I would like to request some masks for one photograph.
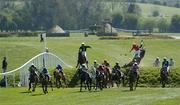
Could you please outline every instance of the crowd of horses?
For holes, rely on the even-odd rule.
[[[77,77],[80,81],[80,91],[82,91],[83,87],[86,89],[90,90],[88,91],[97,90],[102,90],[105,88],[115,87],[114,86],[115,83],[117,87],[124,86],[128,86],[130,87],[130,91],[136,90],[140,76],[139,73],[135,72],[132,70],[131,70],[135,60],[138,64],[139,64],[144,56],[145,54],[145,50],[143,50],[142,52],[141,50],[140,58],[138,58],[134,59],[127,64],[123,65],[121,68],[120,73],[118,72],[110,72],[113,70],[109,66],[103,65],[98,66],[103,68],[103,72],[98,71],[97,68],[91,67],[93,68],[88,67],[88,63],[87,59],[83,56],[79,55],[77,64],[76,69],[77,67],[77,74],[76,79]],[[35,89],[38,83],[41,83],[43,91],[45,94],[48,93],[48,89],[47,91],[48,86],[50,86],[52,91],[53,91],[53,85],[54,83],[57,88],[63,87],[67,87],[66,79],[65,75],[62,74],[64,73],[60,73],[56,68],[53,73],[54,79],[50,78],[46,76],[42,73],[37,70],[36,71],[33,76],[30,76],[29,81],[29,91],[30,91],[32,87],[32,91],[35,91]],[[168,74],[165,69],[167,68],[162,68],[161,72],[160,73],[162,86],[164,88],[168,78]],[[82,70],[83,66],[87,67],[86,68],[86,70]],[[62,81],[63,83],[65,86],[62,85]]]

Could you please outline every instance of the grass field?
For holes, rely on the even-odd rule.
[[[116,88],[106,89],[102,91],[95,92],[95,91],[90,92],[86,91],[80,93],[78,88],[57,89],[54,89],[54,91],[50,91],[47,95],[42,94],[42,90],[39,87],[35,93],[28,93],[26,88],[0,88],[0,99],[1,105],[177,105],[179,104],[180,94],[180,89],[178,88],[163,88],[165,89],[159,88],[137,88],[137,90],[132,92],[129,91],[128,88]]]
[[[131,39],[109,40],[99,40],[98,37],[92,36],[86,38],[82,36],[78,35],[73,35],[72,37],[68,38],[48,38],[47,41],[47,46],[51,52],[57,55],[61,58],[67,63],[75,67],[77,58],[77,55],[78,49],[82,42],[84,42],[88,45],[92,46],[92,49],[88,49],[87,53],[90,61],[91,64],[95,58],[99,62],[100,63],[105,59],[109,60],[111,65],[115,65],[113,64],[118,61],[122,65],[129,62],[133,56],[133,53],[129,53],[129,51],[133,42],[138,42],[142,39]],[[16,68],[20,66],[34,56],[43,51],[44,46],[43,43],[39,43],[39,38],[35,37],[11,37],[7,38],[0,38],[0,58],[4,57],[2,56],[7,56],[8,60],[8,70],[11,70]],[[154,60],[158,55],[161,59],[165,56],[169,58],[174,58],[176,62],[176,67],[180,67],[180,57],[178,57],[178,56],[180,52],[180,42],[179,40],[167,39],[144,39],[146,50],[147,51],[145,57],[142,61],[141,66],[144,67],[151,67]],[[124,55],[127,54],[127,56]]]
[[[152,4],[148,4],[138,3],[138,4],[140,7],[142,11],[143,16],[148,16],[152,11],[152,10],[156,9],[159,10],[160,14],[163,14],[169,16],[167,17],[171,17],[176,14],[180,14],[180,9],[179,8],[164,6],[156,5]]]

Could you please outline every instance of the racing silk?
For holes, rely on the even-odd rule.
[[[118,72],[120,72],[120,68],[121,69],[119,65],[115,65],[113,69],[113,73]]]
[[[36,67],[32,66],[29,68],[29,70],[30,74],[35,73],[36,69],[37,71]]]
[[[136,44],[137,45],[133,45],[130,51],[135,50],[135,51],[139,51],[140,49],[140,47]]]
[[[101,72],[102,73],[106,72],[105,71],[104,67],[102,66],[103,65],[99,66],[97,70]]]
[[[44,67],[42,72],[44,75],[48,75],[49,77],[49,71],[45,68]]]
[[[86,53],[87,48],[92,48],[89,46],[82,46],[79,48],[79,52],[84,52],[85,51]]]
[[[101,64],[107,67],[110,67],[110,64],[108,62],[103,62],[105,63]]]
[[[163,61],[162,63],[162,67],[169,67],[169,62],[167,61]]]
[[[29,68],[29,78],[35,74],[37,73],[35,71],[38,69],[36,67],[32,66]]]
[[[63,72],[63,68],[59,65],[55,68],[60,72],[58,73],[62,73]]]
[[[133,72],[137,72],[138,74],[139,70],[139,67],[134,65],[131,69]]]

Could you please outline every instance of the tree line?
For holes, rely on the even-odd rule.
[[[27,30],[33,30],[31,31],[40,30],[47,30],[55,25],[59,25],[65,29],[80,29],[87,28],[91,25],[96,24],[102,24],[104,19],[108,19],[112,20],[113,26],[118,28],[133,29],[147,29],[153,31],[154,28],[158,28],[160,32],[179,32],[180,15],[176,15],[172,17],[171,22],[169,22],[165,19],[161,19],[157,22],[152,19],[142,19],[141,12],[141,8],[133,2],[137,0],[129,0],[128,4],[126,0],[112,0],[111,4],[111,8],[107,8],[110,4],[105,1],[107,0],[16,0],[12,2],[12,0],[1,0],[0,3],[0,31]],[[122,9],[117,12],[112,12],[113,8],[116,4],[116,2],[122,2]]]

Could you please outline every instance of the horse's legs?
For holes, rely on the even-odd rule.
[[[137,84],[138,86],[139,76],[137,76],[136,81],[135,87],[134,90],[136,90]]]
[[[29,92],[31,88],[31,80],[29,83],[29,90],[28,88]]]
[[[52,91],[53,91],[53,88],[52,81],[49,81],[50,86]]]
[[[130,91],[133,91],[133,78],[131,73],[129,80],[129,83]]]
[[[81,79],[80,88],[80,92],[82,92],[82,81]]]

